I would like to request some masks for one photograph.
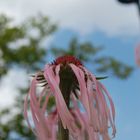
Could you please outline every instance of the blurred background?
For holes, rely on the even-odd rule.
[[[140,139],[139,133],[140,131],[140,113],[139,109],[140,105],[140,69],[135,63],[135,55],[134,51],[140,42],[140,19],[138,13],[138,8],[135,2],[129,5],[125,5],[120,2],[121,0],[71,0],[35,0],[0,0],[0,140],[34,140],[35,138],[32,132],[28,128],[23,117],[23,100],[28,91],[31,77],[30,75],[43,68],[45,64],[53,61],[57,56],[66,55],[64,54],[74,55],[80,59],[86,67],[90,70],[97,76],[107,76],[109,77],[101,82],[106,86],[112,97],[116,108],[116,120],[117,134],[114,140],[136,140]]]

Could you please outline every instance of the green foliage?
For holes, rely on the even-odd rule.
[[[124,79],[127,78],[130,74],[132,72],[133,68],[123,63],[118,61],[111,57],[100,57],[102,58],[98,58],[94,61],[100,66],[98,66],[97,71],[101,73],[105,73],[105,72],[107,73],[109,71],[116,76],[122,78],[120,79]]]
[[[46,52],[48,52],[41,46],[40,45],[42,40],[47,36],[48,36],[55,31],[56,27],[56,25],[55,24],[51,24],[47,17],[41,16],[43,15],[39,15],[36,17],[32,18],[28,20],[24,23],[20,25],[11,25],[11,20],[3,15],[1,15],[0,18],[0,60],[2,64],[0,64],[0,77],[5,74],[6,74],[9,69],[14,65],[18,65],[27,69],[33,69],[31,70],[39,69],[41,63],[45,63],[44,57],[46,56]],[[19,47],[12,49],[14,48],[10,47],[10,44],[14,43],[16,45],[17,42],[19,41],[23,42],[23,43],[18,46]],[[34,31],[36,31],[37,37],[33,37],[30,33]],[[25,39],[28,40],[28,43],[24,44],[24,41]]]
[[[51,23],[48,18],[39,14],[37,17],[30,18],[20,25],[12,25],[12,20],[7,17],[3,15],[0,15],[0,78],[5,75],[6,75],[9,70],[13,67],[17,67],[24,69],[28,74],[29,72],[30,71],[35,71],[39,69],[40,69],[41,65],[43,65],[46,63],[46,59],[47,51],[44,46],[41,46],[41,41],[55,31],[56,27],[56,25]],[[32,132],[31,131],[27,126],[23,117],[23,104],[25,96],[28,92],[28,88],[24,89],[19,89],[19,94],[16,99],[14,106],[4,109],[0,111],[0,140],[19,140],[23,139],[30,140],[34,140],[35,138]],[[12,42],[16,47],[11,47]],[[27,41],[28,39],[27,43],[24,43],[25,38]],[[16,136],[17,138],[13,137],[12,139],[12,135]],[[18,110],[18,112],[14,112],[14,110]],[[22,43],[18,43],[19,40]],[[2,121],[6,119],[6,122]]]
[[[81,44],[80,45],[75,37],[74,39],[72,39],[68,47],[66,48],[68,49],[64,49],[56,47],[52,47],[51,50],[51,51],[55,57],[61,56],[64,55],[73,55],[80,59],[83,62],[88,62],[90,63],[92,58],[90,57],[94,57],[97,52],[98,52],[103,48],[101,47],[94,47],[91,43],[87,42],[85,42]]]
[[[79,43],[76,39],[72,39],[70,45],[66,49],[56,46],[51,48],[47,50],[46,47],[42,46],[41,42],[54,32],[56,29],[56,25],[50,22],[49,18],[40,14],[36,17],[30,18],[25,21],[19,25],[12,24],[12,19],[9,18],[3,15],[0,15],[0,81],[2,76],[5,76],[9,70],[13,67],[22,68],[28,73],[34,72],[41,68],[46,62],[48,52],[55,57],[63,55],[73,55],[80,59],[85,65],[94,67],[94,72],[103,73],[104,76],[108,76],[110,71],[116,76],[120,78],[125,78],[129,76],[132,70],[131,67],[118,61],[111,57],[98,57],[99,51],[103,51],[103,47],[95,46],[89,42]],[[34,140],[35,138],[32,132],[27,126],[23,117],[23,104],[25,96],[28,91],[28,87],[24,89],[19,89],[19,95],[16,97],[14,106],[9,107],[4,109],[0,111],[0,140]],[[56,103],[53,97],[49,102],[48,110]],[[13,133],[16,134],[17,138],[12,138]],[[98,77],[96,78],[103,79],[107,77]],[[28,40],[25,44],[24,40]],[[12,47],[16,45],[18,47]],[[18,110],[15,113],[14,110]]]

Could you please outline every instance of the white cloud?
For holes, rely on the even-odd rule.
[[[14,19],[19,19],[16,21],[21,21],[22,17],[21,14],[22,16],[21,12],[22,14],[22,5],[21,0],[11,0],[13,1],[9,0],[0,0],[0,13],[4,13],[10,16],[16,18]]]
[[[18,94],[17,87],[26,87],[27,85],[27,75],[24,71],[20,69],[21,70],[17,69],[11,69],[8,73],[2,80],[1,82],[0,80],[0,108],[7,106],[8,106],[14,103],[15,99],[15,96]]]
[[[131,6],[127,6],[121,5],[116,2],[118,0],[105,0],[107,1],[99,0],[46,0],[40,0],[36,1],[32,0],[11,0],[13,1],[7,0],[3,0],[1,1],[0,2],[0,11],[6,12],[8,14],[12,15],[17,18],[15,19],[21,20],[30,15],[34,15],[39,12],[45,13],[45,14],[50,16],[53,20],[57,21],[61,25],[59,26],[70,28],[80,32],[81,33],[88,33],[92,31],[99,30],[100,30],[110,35],[138,35],[140,31],[140,30],[136,6],[132,5]]]

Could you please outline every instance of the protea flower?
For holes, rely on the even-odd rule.
[[[92,73],[85,68],[79,60],[72,56],[63,56],[58,58],[52,63],[45,66],[44,70],[37,72],[34,77],[31,84],[30,90],[25,100],[24,109],[24,114],[29,126],[33,131],[39,140],[66,140],[70,139],[75,140],[111,140],[108,132],[112,127],[112,134],[114,138],[116,132],[115,125],[115,112],[114,105],[111,98],[106,89],[97,79]],[[32,118],[34,125],[35,126],[31,126],[29,119],[27,110],[28,106],[28,98],[29,100],[29,105],[31,110]],[[47,108],[48,104],[48,100],[53,97],[55,98],[55,105],[51,110]],[[36,88],[39,84],[43,83],[43,88],[41,93],[37,92]]]

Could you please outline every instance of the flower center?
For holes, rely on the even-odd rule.
[[[61,64],[65,65],[71,63],[75,64],[77,66],[82,65],[82,64],[78,59],[73,56],[63,56],[59,57],[52,63],[56,65]]]

